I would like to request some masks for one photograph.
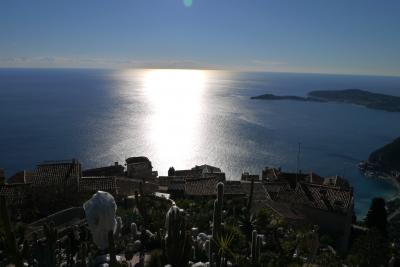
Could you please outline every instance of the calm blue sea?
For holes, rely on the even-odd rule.
[[[393,197],[395,189],[385,182],[362,177],[357,170],[358,161],[367,158],[370,152],[400,136],[400,114],[374,110],[354,105],[331,103],[306,103],[290,101],[273,101],[250,100],[251,96],[265,93],[303,95],[312,90],[357,88],[396,95],[400,95],[400,78],[388,77],[325,75],[274,73],[248,73],[213,71],[145,70],[90,70],[0,69],[0,167],[4,168],[8,176],[19,170],[31,169],[39,162],[45,160],[76,158],[80,160],[85,168],[108,165],[130,156],[147,155],[160,174],[166,174],[169,167],[186,168],[205,163],[221,167],[226,172],[229,179],[239,179],[242,172],[260,173],[264,166],[280,166],[286,170],[295,171],[298,146],[301,142],[300,167],[304,172],[312,170],[322,175],[344,175],[355,187],[357,215],[363,216],[373,196]]]

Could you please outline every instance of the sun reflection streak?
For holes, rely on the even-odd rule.
[[[201,70],[161,70],[146,70],[143,76],[143,91],[149,104],[148,133],[149,143],[153,146],[152,150],[156,152],[157,156],[179,166],[183,166],[189,164],[191,158],[199,145],[201,132],[200,122],[203,105],[202,104],[202,98],[207,85],[207,71]]]

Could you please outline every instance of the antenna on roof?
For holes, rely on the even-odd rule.
[[[299,141],[298,146],[297,160],[297,164],[296,179],[296,184],[298,181],[299,170],[300,160],[301,144]]]
[[[346,169],[346,165],[344,164],[343,170],[343,174],[342,178],[345,179]]]

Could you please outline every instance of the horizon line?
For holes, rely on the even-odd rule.
[[[285,71],[263,70],[239,69],[210,68],[204,67],[199,67],[195,68],[191,67],[179,67],[181,68],[173,67],[89,67],[81,66],[77,67],[63,66],[51,66],[53,67],[45,66],[26,67],[18,66],[7,67],[5,66],[0,66],[0,70],[111,70],[117,71],[120,70],[191,70],[214,71],[236,72],[249,73],[269,73],[294,74],[317,75],[329,75],[348,76],[381,77],[396,78],[400,78],[400,74],[381,74],[359,73],[351,73],[329,72],[322,71],[318,72],[296,71]]]

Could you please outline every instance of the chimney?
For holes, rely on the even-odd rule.
[[[0,184],[5,184],[5,177],[4,170],[2,169],[0,169]]]

